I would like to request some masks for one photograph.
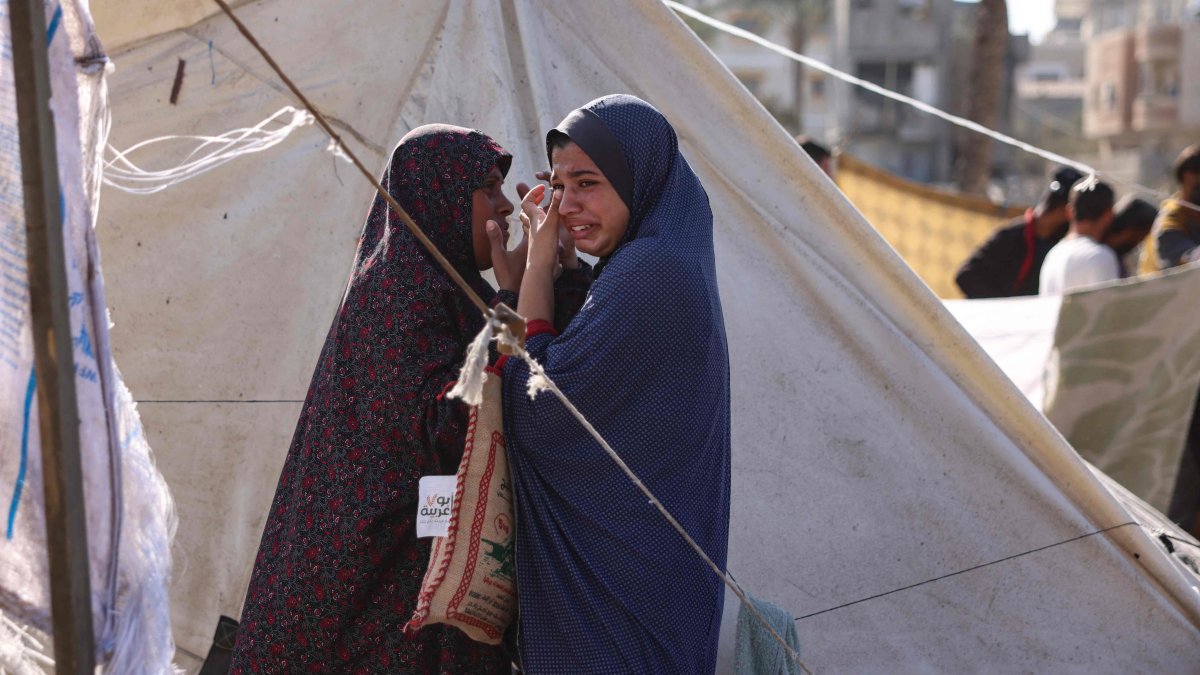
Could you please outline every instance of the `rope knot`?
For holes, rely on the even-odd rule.
[[[485,315],[485,325],[469,346],[458,380],[455,385],[447,394],[451,398],[459,399],[471,406],[477,406],[481,403],[483,386],[487,379],[486,369],[488,357],[488,346],[493,339],[497,340],[498,350],[505,354],[513,354],[522,350],[525,336],[525,321],[512,309],[501,303]]]

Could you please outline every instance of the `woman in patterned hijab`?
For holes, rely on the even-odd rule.
[[[569,114],[549,136],[552,197],[545,214],[535,204],[544,201],[545,186],[534,187],[521,206],[534,225],[518,309],[529,321],[527,350],[713,561],[723,569],[727,550],[729,505],[730,407],[727,345],[715,270],[712,215],[705,189],[680,153],[674,129],[653,106],[630,95],[605,96]],[[507,444],[517,500],[516,556],[520,608],[518,642],[522,664],[528,673],[710,673],[714,670],[723,599],[723,583],[655,509],[556,398],[544,392],[531,400],[526,391],[530,373],[524,362],[509,358],[504,367],[504,404]],[[560,223],[569,232],[577,249],[601,259],[585,303],[560,336],[550,324],[556,308],[551,288]]]
[[[481,315],[377,194],[367,217],[347,288],[319,358],[269,514],[247,594],[232,673],[364,672],[421,673],[508,673],[510,664],[498,649],[472,641],[455,628],[434,624],[407,638],[401,628],[412,615],[430,552],[430,540],[415,538],[418,480],[425,474],[454,474],[462,453],[467,423],[467,407],[439,396],[456,377],[468,344],[484,323]],[[495,238],[513,207],[500,190],[512,157],[481,132],[444,125],[428,125],[411,131],[396,147],[381,182],[483,299],[500,299],[478,272],[491,264],[488,229]]]

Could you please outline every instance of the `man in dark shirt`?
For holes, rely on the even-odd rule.
[[[1068,229],[1067,204],[1071,186],[1084,176],[1072,167],[1063,167],[1054,174],[1053,180],[1039,203],[1022,217],[998,229],[961,267],[956,277],[957,284],[967,297],[973,299],[1031,295],[1038,295],[1040,269],[1046,255],[1065,235]]]
[[[833,156],[829,149],[813,140],[805,135],[800,135],[795,137],[796,141],[801,147],[820,168],[828,176],[832,179],[834,177],[832,164]]]

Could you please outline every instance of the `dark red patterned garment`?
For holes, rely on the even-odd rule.
[[[248,589],[232,673],[509,673],[509,663],[499,649],[474,642],[456,629],[434,624],[407,638],[401,628],[411,616],[430,552],[430,539],[416,539],[414,526],[419,478],[425,474],[454,474],[461,456],[467,422],[466,406],[437,396],[456,376],[468,344],[483,324],[482,316],[377,195],[363,230],[347,290],[323,348],[278,485]],[[471,244],[472,196],[496,165],[506,174],[512,158],[490,138],[476,131],[432,124],[412,131],[400,142],[381,181],[483,298],[494,300],[496,294],[475,269]]]

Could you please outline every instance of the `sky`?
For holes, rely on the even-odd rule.
[[[1029,34],[1034,42],[1038,42],[1044,34],[1053,28],[1054,23],[1053,0],[1008,0],[1009,22],[1011,32],[1015,34]]]

